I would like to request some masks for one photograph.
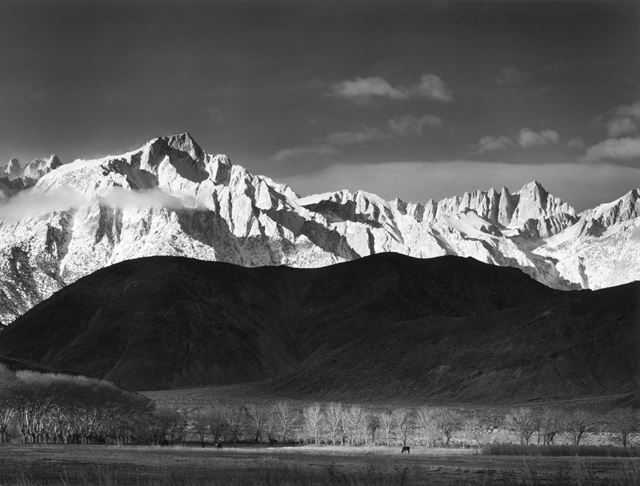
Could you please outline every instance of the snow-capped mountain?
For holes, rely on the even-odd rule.
[[[375,253],[391,251],[424,258],[447,254],[471,257],[492,264],[518,267],[545,284],[558,288],[598,288],[637,279],[640,274],[640,231],[638,191],[580,214],[534,181],[513,193],[507,189],[472,192],[442,200],[419,203],[386,200],[364,191],[340,191],[299,198],[292,188],[264,176],[252,174],[223,155],[206,154],[188,133],[153,139],[135,151],[94,160],[77,160],[62,166],[56,156],[30,165],[19,176],[0,178],[0,190],[18,198],[0,205],[0,321],[5,324],[64,286],[96,270],[122,260],[151,255],[179,255],[251,266],[281,264],[299,267],[323,266]],[[30,189],[23,180],[38,179]],[[17,181],[22,187],[4,191]],[[15,167],[7,171],[17,175]]]

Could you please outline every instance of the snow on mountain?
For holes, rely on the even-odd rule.
[[[38,179],[47,173],[63,165],[57,155],[53,154],[49,158],[45,159],[36,158],[33,161],[26,165],[21,175],[23,178]]]
[[[423,204],[384,199],[363,191],[339,191],[300,198],[291,187],[251,173],[225,156],[206,154],[187,132],[174,136],[155,138],[136,150],[94,160],[78,160],[61,166],[57,157],[29,164],[29,173],[38,179],[33,187],[23,192],[15,210],[25,212],[18,218],[0,220],[0,322],[7,323],[62,287],[95,270],[122,260],[151,255],[179,255],[208,260],[218,260],[249,266],[282,264],[299,267],[323,266],[376,253],[391,251],[424,258],[447,254],[472,257],[487,263],[518,267],[540,281],[556,288],[576,288],[634,279],[640,274],[640,262],[631,270],[600,273],[602,266],[620,256],[622,251],[612,250],[610,257],[595,254],[600,245],[620,246],[628,254],[638,249],[640,238],[635,228],[637,191],[633,202],[610,203],[578,216],[572,207],[547,192],[538,182],[531,182],[512,194],[508,189],[469,192],[462,195]],[[600,225],[607,230],[596,235],[575,228],[584,224]],[[582,251],[582,260],[571,260]],[[591,273],[602,275],[597,282]]]
[[[545,245],[536,250],[539,255],[556,259],[559,271],[569,280],[587,288],[595,289],[623,284],[640,278],[640,207],[640,193],[638,189],[634,189],[617,200],[603,204],[582,213],[576,223],[562,232],[548,239]]]
[[[10,180],[18,178],[22,176],[22,168],[17,158],[12,158],[7,164],[4,171],[4,176]]]

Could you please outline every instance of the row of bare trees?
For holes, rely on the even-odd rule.
[[[632,435],[640,432],[640,411],[629,408],[617,408],[605,414],[590,412],[584,409],[534,408],[523,407],[510,410],[504,414],[457,410],[452,408],[425,406],[417,408],[400,407],[389,410],[374,410],[333,402],[325,404],[317,403],[298,408],[290,401],[250,403],[244,406],[211,407],[191,417],[191,430],[197,441],[270,443],[287,442],[359,446],[364,445],[393,445],[420,444],[426,446],[475,445],[487,444],[493,442],[518,442],[524,445],[553,445],[561,435],[564,441],[579,446],[587,433],[604,432],[617,436],[619,445],[627,446]]]
[[[391,445],[421,444],[425,446],[480,445],[495,442],[518,442],[524,445],[550,445],[559,441],[579,446],[588,433],[602,432],[615,437],[615,442],[626,447],[640,430],[640,411],[630,408],[617,408],[602,414],[579,408],[519,407],[500,414],[497,410],[466,410],[443,407],[426,406],[415,408],[400,407],[382,410],[335,402],[298,406],[293,401],[254,402],[243,405],[213,406],[193,414],[184,414],[174,410],[156,407],[152,401],[142,395],[125,391],[108,382],[84,377],[23,371],[13,372],[0,365],[0,441],[17,440],[27,443],[151,443],[163,444],[188,442],[239,443],[307,443],[357,446],[378,444]]]
[[[578,408],[570,409],[546,408],[518,408],[508,413],[504,422],[517,433],[520,444],[527,445],[534,443],[538,445],[552,445],[560,434],[567,434],[572,445],[579,446],[587,433],[606,432],[617,436],[619,444],[626,448],[629,444],[629,439],[632,435],[640,432],[640,410],[629,407],[613,409],[603,414]]]

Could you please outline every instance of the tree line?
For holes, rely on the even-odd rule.
[[[194,413],[186,413],[158,406],[145,396],[123,390],[109,382],[84,377],[26,371],[11,371],[0,364],[0,441],[17,440],[25,443],[172,444],[195,442],[203,445],[227,443],[282,444],[294,443],[360,446],[367,445],[477,446],[498,442],[514,442],[524,445],[552,445],[560,442],[580,446],[589,433],[606,433],[613,443],[627,447],[640,431],[640,411],[633,408],[616,408],[605,412],[580,408],[523,407],[502,411],[486,411],[430,406],[377,409],[335,402],[300,405],[288,400],[254,402],[227,406],[213,405]]]
[[[480,413],[475,410],[460,410],[450,407],[424,406],[415,408],[401,407],[385,410],[377,410],[334,402],[296,407],[291,401],[281,400],[273,402],[259,402],[242,405],[209,407],[191,416],[189,429],[195,441],[203,444],[210,440],[214,443],[228,442],[320,444],[357,446],[372,445],[418,445],[430,447],[479,446],[495,442],[514,442],[524,445],[553,445],[561,442],[578,446],[584,443],[585,435],[592,433],[607,433],[612,444],[628,447],[631,437],[640,432],[640,411],[633,408],[617,408],[604,412],[578,408],[518,407],[504,412]]]

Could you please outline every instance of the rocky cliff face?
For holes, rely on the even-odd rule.
[[[422,258],[448,254],[466,256],[497,265],[518,267],[541,282],[557,288],[602,287],[640,276],[640,260],[622,274],[614,270],[602,273],[602,265],[619,265],[623,256],[638,251],[640,238],[634,230],[637,216],[637,191],[625,200],[604,205],[579,215],[567,204],[547,192],[538,182],[532,182],[512,194],[508,189],[476,191],[438,201],[407,203],[400,200],[386,201],[371,193],[342,191],[299,198],[292,188],[263,176],[253,175],[223,155],[206,154],[188,133],[151,140],[139,149],[120,155],[60,165],[56,156],[33,164],[28,173],[39,178],[33,187],[22,194],[35,203],[23,205],[32,211],[17,218],[4,218],[0,225],[0,321],[5,324],[62,287],[98,269],[123,260],[149,255],[181,255],[200,259],[223,261],[249,266],[284,264],[297,267],[317,267],[376,253],[391,251]]]

